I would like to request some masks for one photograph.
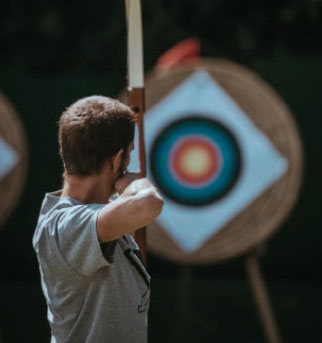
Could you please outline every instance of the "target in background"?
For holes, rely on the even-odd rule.
[[[249,118],[246,113],[222,87],[205,70],[197,70],[148,111],[145,115],[147,157],[147,176],[151,177],[165,199],[165,204],[157,222],[175,241],[181,249],[190,253],[196,250],[244,210],[287,171],[288,161],[274,146],[271,141]],[[140,145],[136,141],[134,146]]]
[[[295,125],[287,108],[283,102],[266,83],[244,68],[228,61],[210,60],[194,65],[183,66],[166,72],[152,74],[146,85],[147,111],[145,115],[145,142],[147,150],[147,177],[156,184],[165,200],[162,212],[147,232],[149,248],[156,253],[175,260],[196,263],[226,259],[249,249],[265,240],[279,225],[290,209],[296,197],[301,173],[301,147]],[[129,169],[139,171],[138,154],[139,141],[137,135]]]
[[[154,181],[163,193],[178,204],[193,206],[203,206],[213,203],[228,194],[237,181],[241,170],[241,155],[237,141],[229,129],[217,121],[209,118],[189,115],[183,119],[177,120],[171,123],[162,130],[153,143],[149,160]]]
[[[2,226],[9,215],[13,210],[18,201],[20,195],[25,182],[27,169],[27,141],[23,125],[16,110],[6,97],[0,92],[0,204],[0,226]]]

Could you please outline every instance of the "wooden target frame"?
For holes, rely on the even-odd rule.
[[[0,180],[0,228],[2,227],[5,221],[13,210],[19,199],[26,178],[27,170],[27,142],[23,126],[16,111],[7,98],[0,92],[0,136],[5,142],[9,146],[14,150],[18,158],[16,165],[5,175]]]
[[[262,244],[279,228],[288,215],[294,204],[300,189],[302,170],[302,147],[297,127],[288,107],[272,88],[254,73],[243,67],[227,60],[217,59],[204,59],[194,64],[184,64],[164,72],[153,72],[146,80],[146,104],[147,110],[157,103],[193,73],[200,69],[206,71],[234,100],[260,130],[272,141],[276,148],[288,161],[289,166],[286,173],[242,212],[233,219],[222,229],[197,250],[191,253],[184,252],[180,248],[166,232],[162,227],[155,223],[151,225],[147,233],[148,248],[157,255],[180,263],[195,264],[207,264],[225,260],[247,252]]]

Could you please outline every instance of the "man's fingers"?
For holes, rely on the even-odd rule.
[[[115,190],[120,194],[123,192],[126,187],[139,178],[139,174],[137,173],[128,172],[115,181]]]

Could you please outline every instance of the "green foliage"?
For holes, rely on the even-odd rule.
[[[245,62],[280,48],[298,51],[322,51],[322,7],[319,1],[284,0],[274,1],[243,0],[231,1],[207,0],[155,0],[151,1],[143,0],[143,6],[146,59],[146,65],[150,67],[162,52],[180,40],[190,36],[196,36],[202,41],[203,55],[224,56]],[[0,16],[0,39],[2,50],[0,62],[6,65],[17,65],[35,70],[43,70],[52,71],[85,65],[100,71],[122,66],[125,61],[125,16],[124,1],[54,1],[50,0],[25,2],[21,0],[5,1]]]

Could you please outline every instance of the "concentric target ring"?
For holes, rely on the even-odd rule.
[[[185,118],[174,121],[165,127],[156,138],[153,143],[149,160],[153,179],[163,193],[169,198],[179,204],[190,206],[203,206],[214,203],[229,193],[238,180],[241,169],[241,154],[237,140],[229,129],[217,121],[208,117],[188,114]]]
[[[209,184],[212,180],[218,176],[222,169],[223,159],[222,153],[219,147],[209,139],[201,135],[189,135],[177,141],[168,159],[168,167],[175,178],[182,184],[192,188],[203,187]]]

